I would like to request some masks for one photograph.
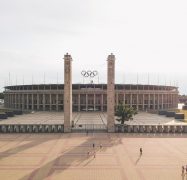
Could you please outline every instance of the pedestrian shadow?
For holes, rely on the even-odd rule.
[[[180,175],[182,176],[182,180],[185,180],[185,174]],[[187,180],[187,177],[186,178]]]
[[[4,159],[10,156],[13,156],[20,153],[25,153],[23,152],[31,148],[35,147],[39,145],[45,144],[47,142],[58,139],[60,135],[56,134],[53,135],[55,136],[51,136],[50,139],[46,138],[45,136],[49,135],[47,134],[41,134],[39,135],[44,137],[42,137],[36,141],[37,140],[30,138],[32,139],[28,139],[32,136],[36,136],[36,134],[32,135],[34,134],[21,134],[25,136],[22,138],[17,140],[17,143],[10,148],[10,149],[3,151],[0,152],[0,162],[3,158]],[[24,144],[20,144],[27,139],[28,143]],[[12,141],[13,140],[9,139],[7,144],[8,146],[8,143]],[[16,135],[15,134],[11,134],[12,137]],[[19,135],[18,139],[19,137],[20,137]]]
[[[94,159],[93,157],[88,157],[91,159],[85,164],[83,165],[86,166],[91,163]]]
[[[139,155],[138,159],[136,160],[135,165],[137,165],[140,160],[142,156],[143,155]]]
[[[89,164],[94,162],[96,158],[97,160],[97,156],[94,158],[92,153],[89,157],[87,154],[87,149],[94,151],[97,153],[104,153],[108,150],[107,149],[117,145],[121,142],[117,140],[119,138],[113,136],[113,138],[103,137],[103,142],[109,141],[107,143],[103,144],[103,145],[102,149],[98,148],[99,147],[99,143],[102,139],[98,137],[89,136],[85,141],[81,143],[74,146],[68,150],[62,153],[62,152],[56,157],[54,159],[43,164],[42,165],[20,179],[21,180],[47,179],[51,179],[52,176],[55,170],[56,169],[60,169],[60,171],[54,173],[56,174],[64,171],[70,167],[73,166],[77,167],[78,166],[83,167],[91,165]],[[65,135],[60,138],[65,139],[71,142],[71,136],[72,134],[67,134]],[[93,141],[97,147],[93,148],[92,146]],[[84,152],[80,152],[80,148],[83,148],[83,151]],[[72,137],[76,137],[75,133]],[[87,148],[85,152],[84,148],[86,148]]]
[[[182,176],[182,180],[187,180],[187,173],[184,173]],[[186,175],[186,179],[185,177]]]

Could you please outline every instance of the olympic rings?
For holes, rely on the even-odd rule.
[[[98,72],[96,71],[92,71],[88,70],[88,71],[83,70],[81,73],[82,76],[87,77],[92,77],[92,78],[98,75]]]

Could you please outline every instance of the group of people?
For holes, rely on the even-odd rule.
[[[187,175],[187,164],[185,168],[185,166],[182,166],[182,173],[183,177],[185,175],[185,171]]]
[[[93,150],[93,154],[92,151],[88,151],[87,154],[88,158],[90,155],[93,155],[94,158],[96,158],[95,143],[93,143],[92,146]],[[99,147],[100,147],[101,150],[102,148],[102,144],[101,143]]]

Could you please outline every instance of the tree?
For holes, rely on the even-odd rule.
[[[125,121],[128,121],[133,119],[133,116],[137,114],[137,110],[132,107],[128,107],[127,105],[119,104],[116,110],[116,111],[115,115],[119,118],[115,120],[117,120],[118,121],[122,123],[120,124],[124,124]]]

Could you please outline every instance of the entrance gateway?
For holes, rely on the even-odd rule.
[[[71,132],[72,112],[72,57],[68,53],[64,55],[64,132],[66,133]],[[115,55],[112,54],[108,56],[107,61],[107,131],[110,132],[115,132],[115,124],[114,126],[115,120],[114,114],[115,96],[115,90],[114,92],[115,84]]]

